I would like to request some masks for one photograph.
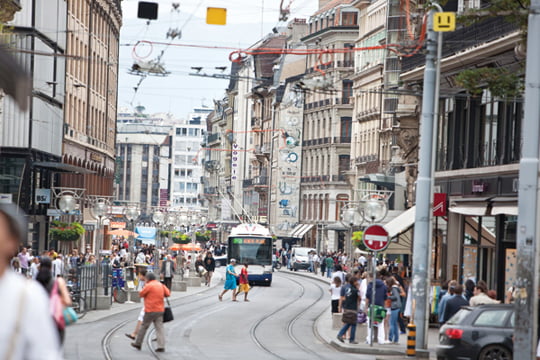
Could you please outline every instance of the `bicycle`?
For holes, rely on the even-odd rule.
[[[124,287],[124,281],[122,273],[122,269],[113,269],[112,274],[112,293],[114,301],[121,304],[126,302],[127,298],[127,293]]]
[[[81,291],[78,289],[73,285],[68,284],[67,286],[70,293],[70,295],[72,303],[72,308],[74,309],[77,314],[79,319],[81,319],[86,315],[87,309],[88,311],[85,297],[81,295]]]

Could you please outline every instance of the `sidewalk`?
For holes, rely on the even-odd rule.
[[[398,359],[407,358],[406,354],[407,334],[401,334],[399,340],[399,344],[380,345],[374,342],[373,347],[366,343],[367,325],[363,324],[357,326],[356,339],[359,343],[352,345],[347,342],[343,343],[339,342],[336,337],[339,329],[332,329],[332,315],[330,312],[330,301],[328,301],[328,311],[325,311],[316,321],[316,331],[321,340],[327,343],[340,351],[354,353],[381,356],[387,358]],[[436,359],[435,349],[438,344],[438,333],[439,329],[431,327],[428,331],[428,350],[430,359]],[[291,274],[307,277],[329,284],[331,283],[329,278],[324,277],[307,272],[300,271],[294,272],[290,271]],[[422,358],[427,358],[428,354],[422,354]],[[416,357],[420,358],[419,352]],[[284,271],[290,272],[287,270],[279,270]]]
[[[88,311],[84,318],[79,320],[78,323],[82,324],[97,321],[110,316],[135,309],[140,309],[143,305],[140,303],[125,303],[121,304],[113,301],[111,308],[107,310],[92,310]],[[216,286],[222,281],[223,275],[219,272],[215,271],[209,287],[202,285],[199,287],[187,287],[187,291],[179,292],[181,291],[171,291],[171,295],[169,298],[171,301],[203,292]]]

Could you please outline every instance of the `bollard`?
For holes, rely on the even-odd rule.
[[[407,345],[406,353],[407,357],[416,357],[416,349],[415,351],[416,343],[416,327],[414,324],[410,323],[407,327],[408,328]]]

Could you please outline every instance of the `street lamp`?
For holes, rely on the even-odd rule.
[[[124,211],[124,215],[126,218],[130,223],[130,229],[133,234],[134,231],[134,221],[138,219],[140,215],[140,210],[135,206],[129,206],[131,207],[127,207]],[[131,255],[133,256],[134,248],[134,238],[132,233],[131,235],[130,233],[128,241]]]
[[[348,259],[352,259],[353,246],[352,245],[352,238],[353,228],[362,225],[364,219],[361,213],[360,213],[358,205],[354,202],[350,202],[343,207],[341,216],[342,218],[341,223],[348,228],[348,237],[346,245],[347,247]]]
[[[98,270],[98,278],[102,278],[103,285],[104,295],[108,295],[107,288],[108,290],[108,283],[103,270],[103,263],[100,255],[103,245],[103,239],[102,226],[103,218],[106,217],[109,211],[109,201],[105,198],[96,198],[90,210],[91,214],[97,221],[97,242],[95,250],[96,255]]]
[[[388,212],[388,207],[387,203],[384,199],[377,197],[373,197],[368,194],[368,199],[362,200],[361,204],[363,217],[367,220],[372,223],[382,221],[386,216]]]
[[[152,218],[153,222],[157,225],[157,238],[160,239],[160,233],[159,235],[160,229],[160,225],[163,224],[163,223],[165,219],[165,214],[161,211],[159,209],[153,212]],[[156,246],[158,249],[160,246],[159,241],[158,239]]]
[[[77,206],[77,201],[73,195],[67,194],[65,194],[60,196],[60,198],[58,202],[58,206],[62,213],[68,214],[75,210]]]

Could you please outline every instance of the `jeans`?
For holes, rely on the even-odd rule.
[[[327,268],[326,270],[327,274],[327,278],[330,278],[333,270],[333,268]]]
[[[355,339],[356,328],[357,324],[356,323],[354,324],[344,324],[344,325],[339,332],[337,336],[340,337],[342,337],[350,327],[351,329],[350,335],[349,342],[353,342]]]
[[[396,309],[392,309],[391,312],[390,320],[389,341],[395,343],[399,342],[399,330],[398,321],[400,309]]]

